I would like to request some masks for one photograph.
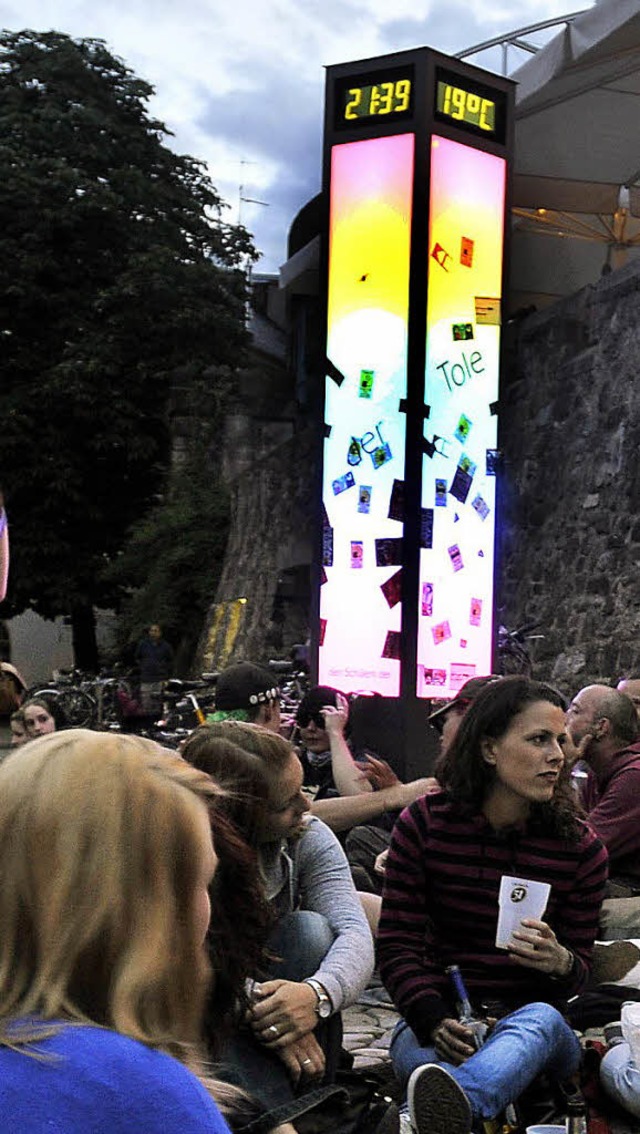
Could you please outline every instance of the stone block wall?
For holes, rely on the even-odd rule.
[[[640,266],[629,265],[567,300],[507,328],[508,363],[502,391],[502,411],[498,596],[502,622],[510,628],[534,620],[546,637],[532,649],[536,676],[552,680],[568,694],[593,681],[609,682],[630,671],[640,672],[640,517],[637,506],[640,490]]]

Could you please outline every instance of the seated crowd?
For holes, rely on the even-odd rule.
[[[523,677],[474,677],[430,716],[442,744],[432,774],[405,783],[380,754],[355,743],[352,703],[339,690],[317,685],[302,698],[293,721],[284,719],[272,673],[242,661],[219,674],[215,712],[189,735],[179,755],[139,736],[69,729],[44,696],[25,703],[11,716],[12,749],[0,767],[0,1129],[10,1132],[229,1131],[240,1134],[468,1134],[495,1126],[515,1131],[541,1083],[556,1085],[563,1100],[578,1099],[583,1049],[575,1030],[593,1009],[590,994],[596,942],[640,939],[640,729],[635,678],[581,689],[568,704],[554,687]],[[342,1039],[342,1009],[358,1001],[375,967],[399,1015],[389,1050],[398,1085],[394,1102],[377,1100],[353,1119]],[[612,1037],[601,1063],[601,1086],[628,1114],[640,1117],[640,1011],[621,998],[598,1005]],[[509,900],[526,903],[503,939],[496,936]],[[532,914],[526,906],[540,892],[544,899]]]

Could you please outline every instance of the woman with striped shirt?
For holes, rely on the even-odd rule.
[[[380,974],[402,1016],[390,1047],[396,1073],[408,1090],[407,1129],[423,1134],[469,1134],[474,1126],[501,1113],[543,1071],[560,1080],[575,1074],[581,1057],[578,1041],[562,1014],[567,999],[580,991],[587,981],[606,877],[607,851],[576,812],[563,757],[565,701],[555,689],[523,677],[507,677],[486,687],[470,707],[437,772],[443,790],[421,798],[403,812],[395,827],[387,864],[378,942]],[[504,950],[495,945],[502,876],[551,884],[544,920],[523,919]],[[459,965],[477,1014],[496,1021],[483,1046],[476,1051],[471,1030],[457,1019],[454,994],[446,970],[452,964]]]

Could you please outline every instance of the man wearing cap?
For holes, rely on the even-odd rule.
[[[216,712],[208,715],[207,720],[211,722],[233,719],[260,725],[274,732],[279,732],[281,723],[280,710],[280,692],[274,681],[273,676],[268,670],[245,661],[230,665],[220,673],[217,680],[215,700]]]
[[[499,679],[498,675],[488,675],[471,678],[463,684],[454,698],[440,706],[430,715],[429,721],[440,733],[442,751],[446,750],[456,734],[460,723],[466,711],[481,691],[489,684]]]

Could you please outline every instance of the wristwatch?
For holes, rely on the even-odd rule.
[[[317,999],[316,1008],[317,1015],[322,1019],[326,1019],[332,1014],[333,1006],[330,997],[320,982],[312,978],[308,978],[303,982],[308,984],[313,989],[316,994]]]

